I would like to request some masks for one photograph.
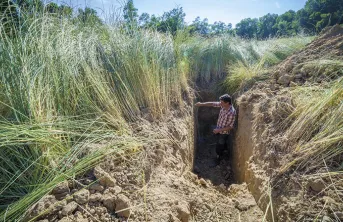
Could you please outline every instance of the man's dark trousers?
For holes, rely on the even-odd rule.
[[[223,156],[224,152],[227,148],[227,142],[229,135],[227,134],[216,134],[217,139],[216,148],[216,152],[219,157],[218,158],[219,161],[223,159]]]

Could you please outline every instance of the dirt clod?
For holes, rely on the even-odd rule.
[[[115,209],[116,197],[113,195],[108,195],[106,196],[105,196],[101,199],[103,199],[103,203],[106,208],[110,211],[114,211]]]
[[[178,216],[179,219],[183,222],[188,222],[189,220],[190,215],[189,204],[185,202],[182,202],[178,204],[176,208],[177,208]]]
[[[78,205],[75,201],[73,201],[69,203],[65,206],[63,208],[61,212],[62,217],[63,216],[66,216],[72,213],[77,209]]]
[[[116,182],[116,180],[112,177],[99,166],[98,166],[94,168],[94,176],[98,179],[100,184],[103,186],[107,187],[111,187],[115,186]]]
[[[120,193],[115,201],[115,209],[116,213],[120,216],[127,217],[129,217],[131,213],[130,206],[130,201],[128,197]]]
[[[78,192],[74,194],[74,199],[76,202],[77,203],[82,205],[83,204],[87,203],[89,200],[90,193],[87,189],[83,189]]]

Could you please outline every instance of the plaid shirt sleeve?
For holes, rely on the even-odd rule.
[[[213,107],[221,107],[220,104],[220,102],[213,102]]]

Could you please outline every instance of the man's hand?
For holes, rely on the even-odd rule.
[[[217,134],[221,132],[221,129],[214,129],[213,132],[215,134]]]
[[[198,102],[194,105],[198,107],[202,105],[201,102]]]

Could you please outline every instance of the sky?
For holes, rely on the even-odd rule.
[[[154,14],[158,16],[162,16],[164,12],[169,11],[178,6],[183,8],[186,15],[185,20],[189,25],[198,16],[202,19],[207,18],[211,24],[217,21],[221,21],[227,24],[230,23],[234,26],[244,18],[258,18],[269,13],[282,14],[288,10],[292,10],[296,11],[304,7],[306,0],[133,0],[135,6],[138,10],[139,15],[145,12],[151,15]],[[53,0],[53,1],[61,4],[62,3],[76,7],[82,8],[86,5],[97,10],[100,17],[103,17],[104,12],[107,13],[119,8],[124,4],[125,0]]]

